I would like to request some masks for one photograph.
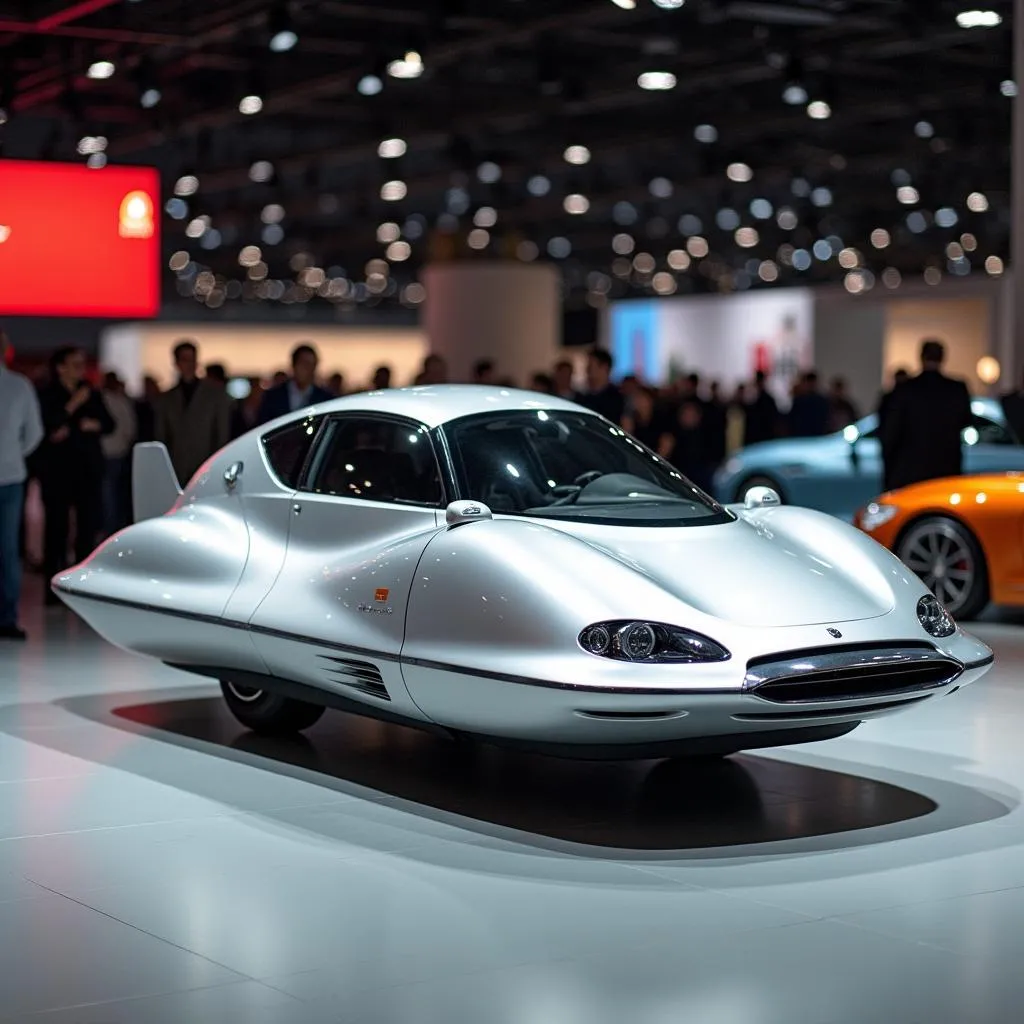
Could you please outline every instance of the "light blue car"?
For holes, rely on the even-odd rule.
[[[870,415],[846,427],[843,431],[821,437],[781,439],[751,445],[733,454],[715,475],[714,494],[722,502],[742,501],[751,486],[769,486],[778,492],[783,502],[817,509],[850,520],[858,509],[882,492],[882,465],[877,415]],[[963,432],[965,473],[1024,471],[1024,447],[1009,429],[998,400],[981,398],[972,400],[973,424]]]

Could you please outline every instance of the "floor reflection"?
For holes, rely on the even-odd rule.
[[[771,843],[873,829],[927,816],[938,807],[931,798],[895,784],[762,756],[741,755],[721,760],[696,759],[649,762],[582,762],[510,751],[484,745],[456,745],[413,730],[331,712],[306,735],[285,739],[260,737],[237,726],[219,700],[202,698],[119,705],[109,720],[144,729],[156,738],[205,748],[222,756],[250,758],[254,766],[273,771],[300,769],[327,786],[354,785],[417,804],[430,813],[458,816],[465,828],[480,824],[504,827],[540,837],[617,850],[677,851]]]

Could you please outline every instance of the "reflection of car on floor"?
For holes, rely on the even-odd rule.
[[[990,601],[1003,605],[1024,605],[1024,474],[1011,473],[956,477],[923,482],[882,495],[857,513],[855,524],[898,555],[907,566],[914,571],[953,614],[966,618],[977,616]]]
[[[456,386],[380,392],[345,398],[282,418],[233,442],[207,462],[181,494],[162,445],[141,445],[135,453],[136,523],[103,544],[90,558],[52,581],[62,598],[114,644],[219,681],[233,714],[252,729],[277,732],[309,727],[327,705],[445,733],[476,735],[574,755],[627,757],[720,752],[841,736],[862,721],[949,693],[983,674],[992,659],[989,649],[957,628],[928,590],[888,552],[848,525],[810,510],[780,507],[770,492],[752,492],[744,508],[724,509],[614,425],[570,403],[523,392]]]
[[[870,415],[834,434],[813,438],[780,439],[752,445],[732,455],[715,477],[714,491],[721,501],[742,501],[748,488],[768,485],[778,492],[784,503],[813,508],[850,520],[856,511],[882,490],[882,467],[876,415]],[[974,423],[964,431],[964,472],[1024,471],[1024,448],[1008,428],[1000,404],[997,400],[981,398],[972,400]]]

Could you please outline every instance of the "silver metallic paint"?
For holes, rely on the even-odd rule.
[[[781,717],[758,721],[758,708],[782,709],[743,690],[749,660],[839,644],[925,642],[969,668],[955,681],[961,687],[985,674],[989,648],[961,631],[941,641],[926,636],[914,611],[926,588],[894,556],[862,533],[823,514],[792,507],[733,508],[737,520],[720,526],[620,527],[511,516],[446,517],[446,511],[295,492],[272,475],[261,445],[263,434],[312,413],[363,412],[406,416],[429,427],[488,410],[574,408],[570,402],[505,389],[454,386],[373,393],[345,398],[283,418],[229,444],[203,466],[164,515],[137,523],[102,544],[85,562],[55,577],[54,589],[107,639],[127,649],[179,665],[216,665],[291,679],[420,721],[493,736],[568,744],[641,743],[780,729]],[[672,623],[709,636],[731,651],[729,661],[702,665],[634,665],[592,655],[579,648],[577,634],[592,622],[625,617]],[[331,654],[375,666],[391,701],[353,685],[329,667]],[[814,702],[808,726],[863,719],[894,710],[856,711],[834,702]],[[153,493],[170,494],[169,484],[156,481]],[[841,623],[841,642],[826,631]],[[932,699],[953,688],[923,691]]]

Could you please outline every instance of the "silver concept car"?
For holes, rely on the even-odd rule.
[[[781,505],[769,488],[751,490],[742,506],[721,506],[615,425],[570,402],[526,392],[468,385],[375,392],[348,397],[283,417],[232,442],[209,460],[181,492],[162,444],[140,444],[134,451],[135,524],[103,543],[88,559],[53,579],[55,592],[103,636],[120,647],[220,681],[226,702],[244,726],[276,733],[310,727],[328,706],[451,735],[466,735],[576,756],[629,758],[730,752],[842,736],[862,721],[945,697],[983,674],[993,661],[990,649],[958,628],[923,583],[886,550],[852,527],[818,512]]]

